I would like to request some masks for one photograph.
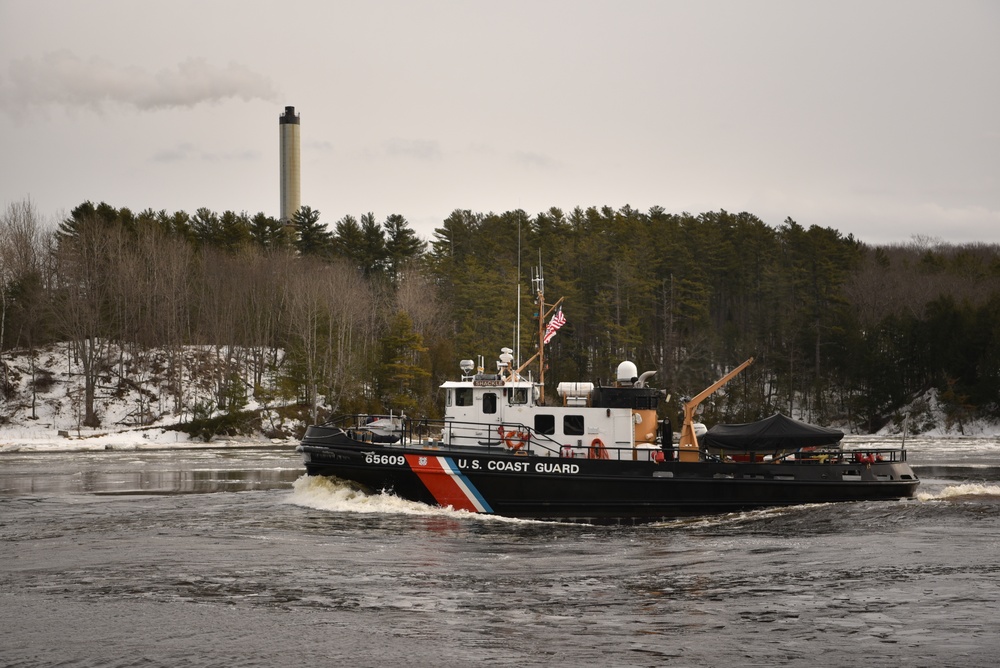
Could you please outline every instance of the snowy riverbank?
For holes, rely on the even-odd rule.
[[[198,405],[213,402],[211,382],[199,381],[195,374],[188,374],[181,400],[175,396],[163,370],[165,366],[155,353],[141,359],[129,358],[129,367],[135,375],[125,379],[109,371],[96,389],[95,408],[102,426],[95,428],[82,427],[83,380],[79,369],[65,345],[55,345],[37,352],[33,362],[26,353],[6,353],[1,357],[5,395],[0,406],[0,452],[19,451],[74,451],[120,449],[201,448],[294,446],[296,441],[289,437],[271,438],[263,432],[247,437],[215,436],[209,443],[170,427],[191,419]],[[241,410],[257,412],[270,435],[294,433],[299,425],[284,421],[278,411],[263,405],[251,393]],[[188,368],[206,367],[202,349],[193,347],[185,351]],[[212,378],[213,374],[203,368],[203,378]]]

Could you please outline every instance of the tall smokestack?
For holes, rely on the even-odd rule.
[[[286,106],[283,115],[279,116],[280,148],[280,220],[287,223],[291,221],[295,212],[301,207],[300,180],[300,116],[295,114],[294,106]]]

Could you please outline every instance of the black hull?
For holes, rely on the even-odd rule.
[[[693,463],[574,459],[505,453],[501,450],[465,450],[362,443],[328,431],[321,439],[306,437],[300,447],[308,475],[331,476],[358,483],[375,492],[384,490],[411,501],[519,518],[599,522],[620,521],[648,522],[663,519],[800,504],[900,499],[912,496],[919,482],[908,465],[899,461],[864,463],[824,463],[817,461],[770,463],[733,463],[708,461]]]

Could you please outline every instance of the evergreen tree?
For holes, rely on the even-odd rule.
[[[396,214],[392,214],[387,217],[384,226],[386,235],[385,248],[388,276],[394,286],[397,282],[400,272],[404,266],[419,257],[426,250],[426,243],[419,239],[403,216]]]
[[[472,249],[473,244],[472,240],[481,223],[482,215],[466,210],[456,209],[445,219],[440,227],[434,230],[430,246],[430,258],[433,264],[442,266],[461,261]]]
[[[385,239],[383,229],[376,220],[374,214],[369,212],[361,217],[361,243],[352,254],[352,258],[362,269],[366,276],[373,277],[383,277],[386,266],[386,258]]]
[[[219,219],[219,230],[218,247],[229,252],[235,252],[249,244],[251,240],[250,221],[246,212],[239,214],[226,210]]]
[[[320,222],[320,212],[304,205],[294,215],[292,220],[297,234],[296,247],[300,254],[321,257],[329,257],[333,248],[333,233],[328,230],[325,224]]]
[[[111,229],[119,223],[118,210],[104,202],[95,206],[91,201],[86,201],[72,210],[69,218],[65,219],[60,223],[56,232],[56,239],[59,244],[69,239],[78,236],[83,228],[93,223],[99,225],[105,229]]]
[[[205,207],[198,208],[190,221],[190,226],[192,238],[197,247],[219,247],[223,245],[224,236],[219,217],[216,213]]]
[[[275,218],[267,215],[262,212],[258,212],[249,221],[249,232],[250,240],[258,247],[264,249],[276,249],[285,247],[289,244],[290,240],[286,234],[284,224]]]
[[[191,228],[191,218],[185,211],[179,211],[168,216],[164,210],[157,215],[159,228],[165,233],[187,240],[193,240],[193,232]]]
[[[336,223],[333,247],[335,256],[354,261],[356,252],[363,245],[363,234],[356,218],[350,215],[345,215],[341,220]]]
[[[431,376],[427,366],[426,355],[428,348],[424,346],[423,339],[420,334],[414,331],[412,321],[407,313],[400,311],[390,321],[388,330],[381,340],[381,364],[378,375],[379,393],[384,406],[390,409],[409,412],[412,416],[417,408],[426,409],[421,400],[429,395],[426,380]]]

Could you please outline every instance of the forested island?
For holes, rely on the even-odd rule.
[[[157,420],[155,406],[181,411],[192,378],[207,390],[190,421],[250,429],[245,407],[252,398],[310,422],[346,412],[440,414],[438,384],[456,375],[460,358],[483,359],[489,367],[503,345],[534,354],[537,310],[529,272],[543,263],[548,303],[562,297],[566,324],[546,348],[546,397],[560,380],[611,381],[618,362],[631,359],[641,371],[656,370],[651,384],[670,393],[662,415],[676,419],[682,402],[752,355],[756,362],[707,405],[705,421],[751,421],[781,412],[818,424],[836,424],[856,433],[871,433],[909,418],[911,434],[926,428],[926,403],[933,401],[958,433],[969,420],[1000,418],[1000,245],[954,245],[921,237],[898,245],[870,246],[830,228],[802,225],[789,218],[774,227],[750,213],[708,212],[699,214],[603,207],[490,213],[456,210],[424,241],[402,216],[349,215],[326,225],[318,212],[304,205],[287,225],[263,213],[134,211],[85,201],[54,229],[46,229],[29,200],[10,204],[0,218],[0,392],[6,407],[0,423],[14,410],[30,411],[37,392],[60,380],[34,363],[26,373],[11,369],[7,357],[62,345],[83,382],[79,419],[85,427],[102,425],[97,393],[128,387],[150,398],[134,415],[137,425]],[[522,317],[518,342],[518,298]]]

